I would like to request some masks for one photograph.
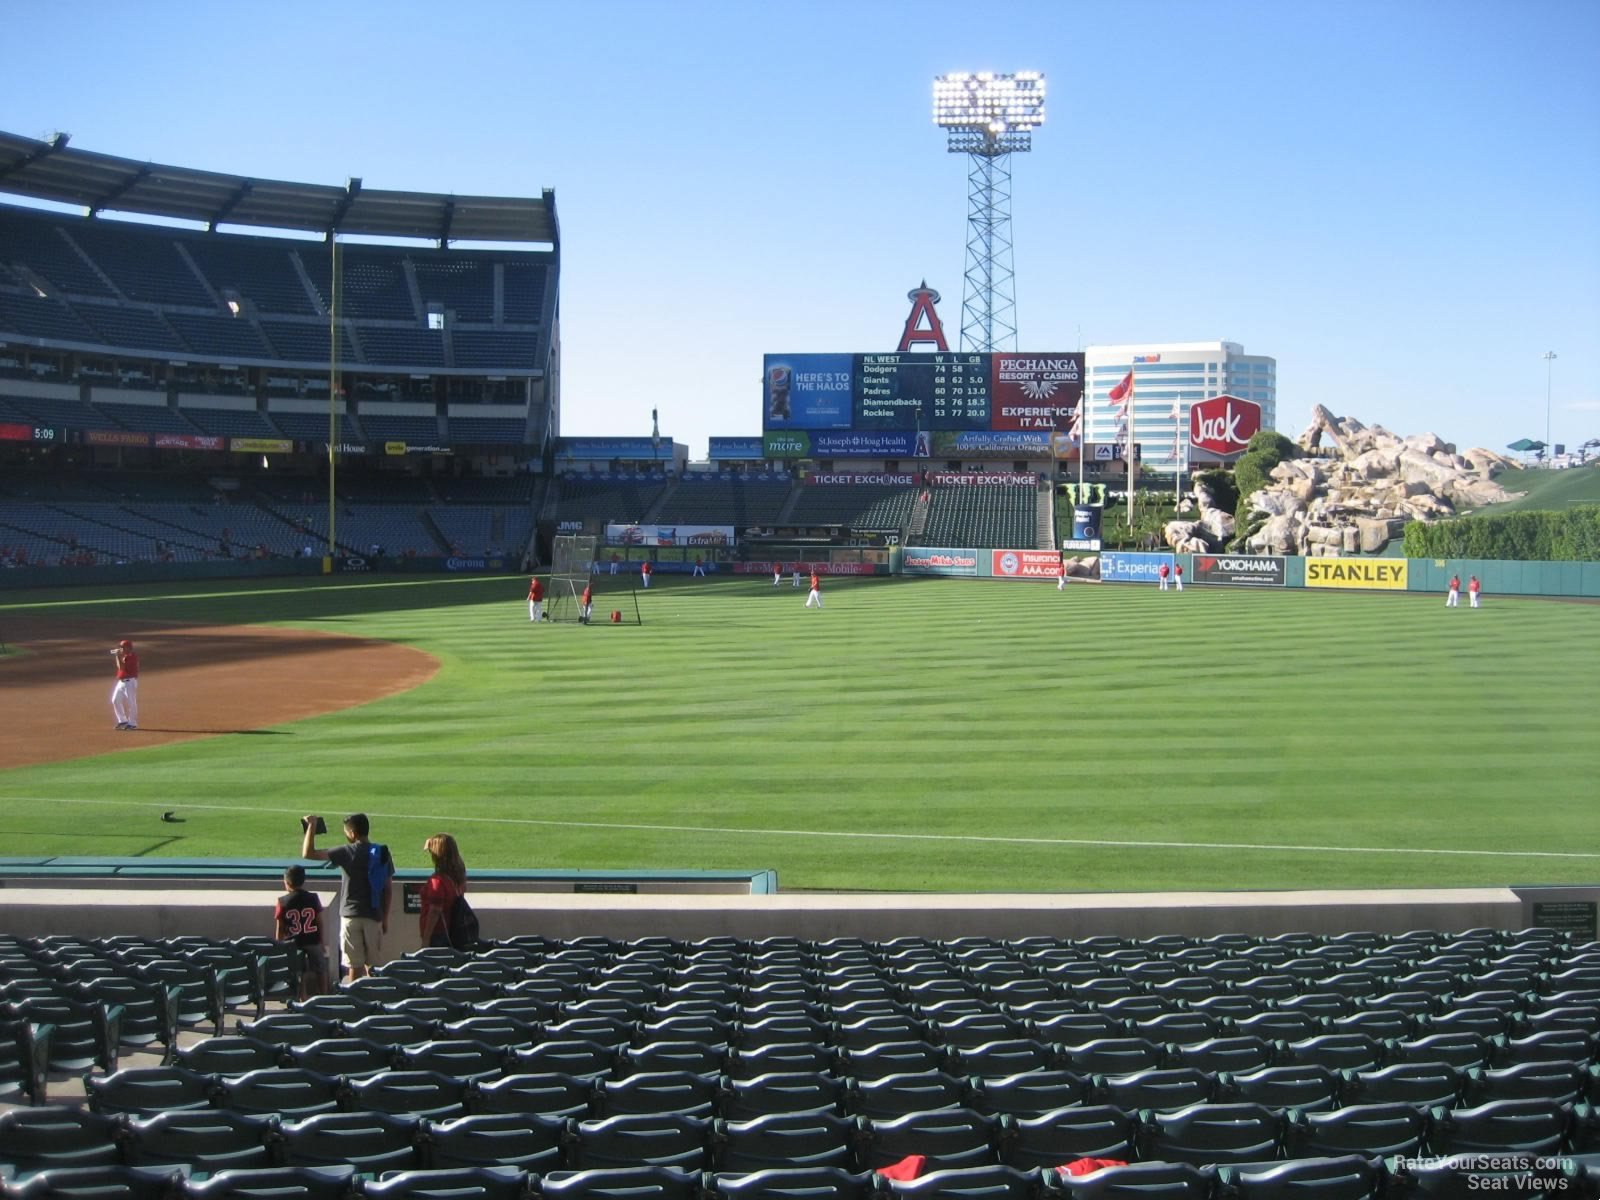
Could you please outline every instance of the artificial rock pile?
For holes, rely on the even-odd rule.
[[[1317,405],[1310,425],[1297,441],[1301,456],[1281,463],[1270,472],[1273,483],[1247,497],[1250,531],[1245,544],[1252,553],[1330,556],[1380,552],[1412,520],[1430,522],[1455,516],[1460,511],[1515,499],[1492,477],[1515,462],[1481,447],[1460,454],[1431,432],[1402,438],[1379,426],[1367,426],[1352,417],[1341,418]],[[1235,535],[1233,515],[1217,508],[1204,488],[1196,488],[1199,520],[1169,522],[1165,528],[1166,543],[1182,554],[1222,549]]]

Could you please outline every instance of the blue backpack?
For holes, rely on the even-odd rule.
[[[383,910],[383,897],[385,888],[393,876],[392,858],[384,844],[370,842],[368,854],[368,872],[371,905],[375,913],[381,917]]]

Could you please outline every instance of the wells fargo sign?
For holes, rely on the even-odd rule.
[[[1406,590],[1408,578],[1408,559],[1309,558],[1305,561],[1306,587],[1343,588],[1387,590]]]

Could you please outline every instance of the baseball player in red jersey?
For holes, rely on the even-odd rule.
[[[641,564],[641,575],[643,588],[648,589],[650,585],[650,581],[653,569],[650,562],[647,560]]]
[[[579,622],[585,624],[590,623],[593,593],[592,584],[588,584],[582,592],[579,607]]]
[[[820,577],[814,570],[810,577],[810,590],[804,607],[812,607],[813,601],[820,610],[823,606],[822,598],[820,592]]]
[[[118,730],[134,730],[138,728],[137,688],[139,673],[139,660],[131,641],[124,639],[111,652],[116,662],[116,682],[110,697]]]
[[[1469,593],[1470,607],[1475,609],[1480,607],[1481,584],[1477,576],[1473,575],[1469,580],[1468,589]]]
[[[1066,579],[1066,569],[1064,557],[1058,560],[1057,571],[1058,591],[1063,590]]]
[[[1448,584],[1446,607],[1459,607],[1460,581],[1458,575],[1453,575]]]
[[[544,589],[539,577],[535,576],[531,579],[528,597],[530,621],[537,622],[543,620],[542,603],[544,596]]]

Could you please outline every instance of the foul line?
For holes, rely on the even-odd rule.
[[[369,811],[368,816],[386,820],[425,820],[437,823],[471,824],[767,837],[783,837],[1118,848],[1238,850],[1335,854],[1396,854],[1509,858],[1600,859],[1600,852],[1569,852],[1460,849],[1413,847],[1360,847],[1262,843],[1155,841],[856,831],[843,831],[690,826],[660,824],[466,816],[462,814],[388,813]],[[202,811],[303,814],[301,809],[250,807],[210,804],[173,804],[171,812]],[[127,807],[137,801],[18,797],[25,802]],[[163,802],[148,801],[154,807]]]

